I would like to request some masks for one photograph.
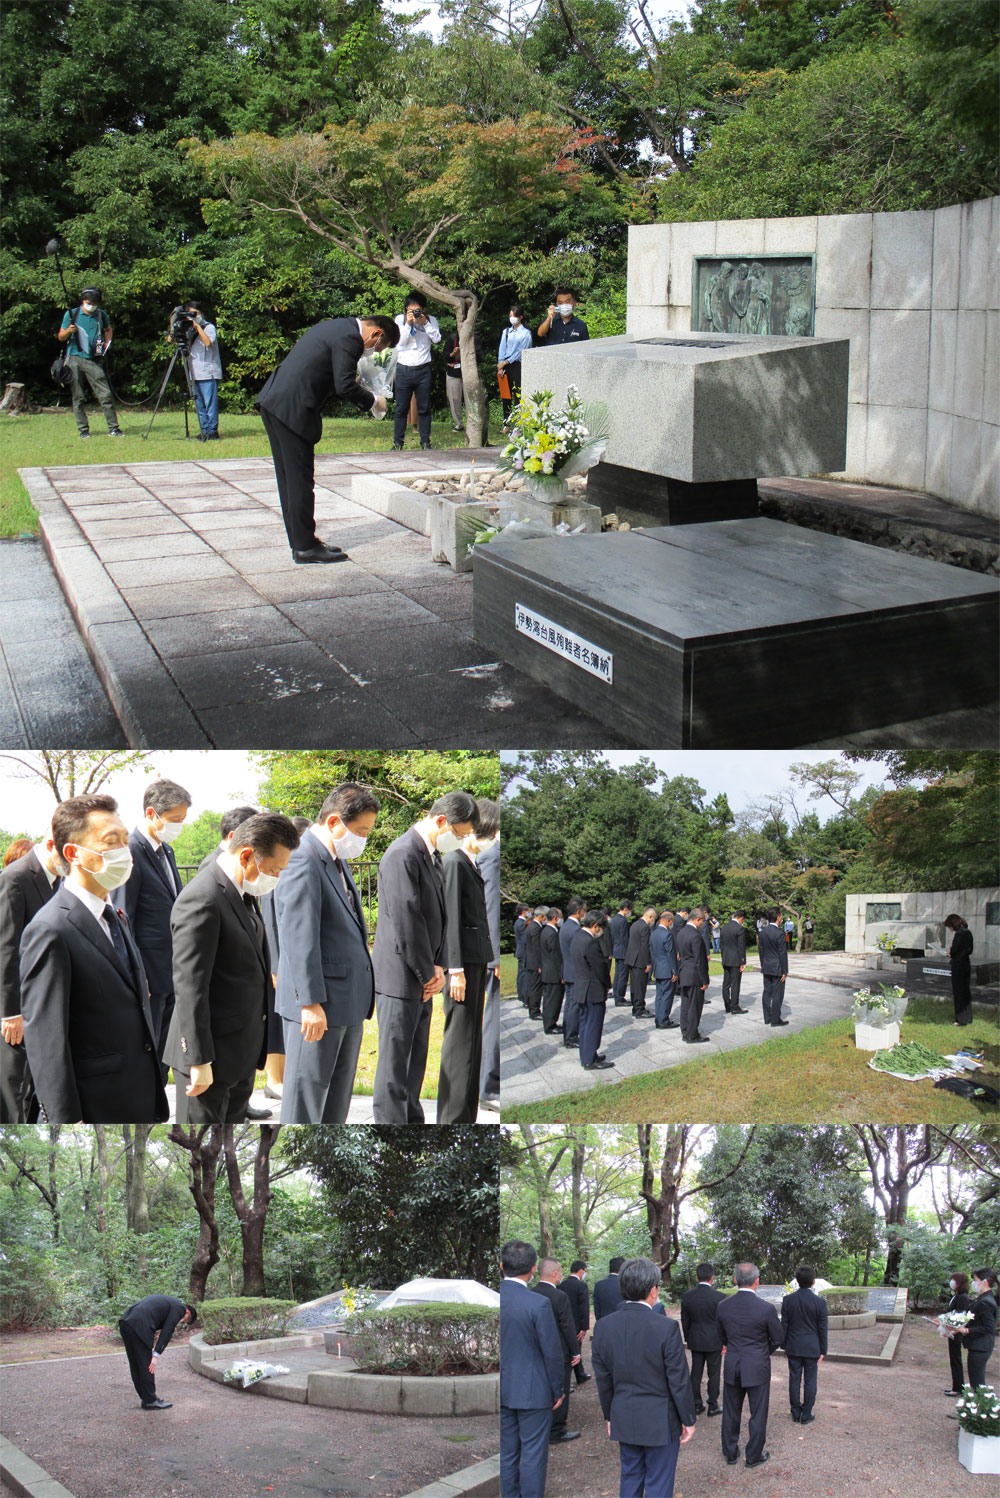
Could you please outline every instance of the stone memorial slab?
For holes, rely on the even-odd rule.
[[[474,598],[476,638],[490,650],[600,720],[643,743],[667,747],[788,747],[898,721],[903,707],[908,717],[945,711],[994,692],[997,673],[997,582],[963,570],[759,517],[632,532],[492,542],[476,553]],[[537,619],[546,639],[517,625],[519,615]],[[588,652],[587,664],[575,658],[576,643]]]

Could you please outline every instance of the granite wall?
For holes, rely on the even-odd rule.
[[[847,894],[845,898],[845,952],[854,955],[874,951],[880,931],[893,928],[899,921],[939,926],[950,912],[958,913],[967,921],[974,940],[973,962],[1000,962],[1000,888],[977,888],[939,892]],[[867,914],[869,905],[900,906],[900,915],[894,919],[886,914],[868,921]],[[943,932],[947,947],[951,945],[952,933],[945,927]]]
[[[694,256],[816,255],[815,336],[852,340],[846,478],[923,490],[948,499],[967,510],[994,515],[1000,496],[1000,197],[929,211],[644,225],[629,230],[627,332],[638,338],[690,331]]]

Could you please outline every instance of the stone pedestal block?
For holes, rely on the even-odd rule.
[[[602,461],[588,473],[587,492],[602,513],[612,512],[631,526],[690,524],[710,520],[723,520],[756,516],[760,512],[756,478],[722,483],[689,484],[677,479],[666,478]]]

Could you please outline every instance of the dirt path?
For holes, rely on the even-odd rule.
[[[834,1498],[985,1498],[991,1479],[970,1475],[957,1461],[957,1422],[946,1418],[954,1406],[941,1392],[949,1381],[947,1354],[937,1333],[924,1323],[910,1319],[904,1328],[895,1363],[887,1368],[825,1363],[820,1367],[815,1423],[803,1428],[791,1422],[788,1411],[786,1362],[780,1355],[773,1359],[767,1446],[772,1458],[764,1467],[747,1472],[742,1459],[746,1436],[745,1409],[739,1464],[729,1467],[721,1454],[720,1419],[698,1418],[695,1437],[680,1450],[674,1498]],[[545,1498],[616,1498],[618,1491],[618,1447],[608,1441],[593,1380],[572,1393],[568,1428],[583,1431],[580,1439],[563,1448],[551,1448]],[[591,1368],[589,1339],[583,1361]],[[991,1383],[998,1383],[997,1370],[991,1366]]]
[[[495,1417],[413,1418],[336,1411],[266,1399],[211,1383],[190,1370],[184,1350],[171,1345],[161,1365],[157,1391],[174,1405],[168,1412],[142,1412],[129,1379],[125,1356],[68,1357],[25,1366],[12,1365],[2,1368],[2,1432],[79,1498],[265,1498],[395,1498],[498,1451],[498,1424]]]

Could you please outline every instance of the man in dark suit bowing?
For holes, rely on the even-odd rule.
[[[50,828],[45,838],[21,857],[12,861],[0,874],[0,1034],[3,1042],[0,1046],[0,1123],[22,1123],[34,1121],[33,1092],[26,1063],[20,988],[20,947],[25,927],[52,897],[61,881]]]
[[[133,1383],[144,1410],[161,1410],[171,1408],[171,1403],[158,1398],[155,1386],[155,1369],[175,1330],[193,1324],[196,1318],[195,1307],[170,1296],[153,1294],[144,1298],[125,1311],[118,1324],[125,1347]]]
[[[378,870],[378,918],[373,953],[378,1031],[378,1060],[373,1092],[374,1121],[378,1123],[423,1123],[420,1095],[426,1064],[433,995],[443,990],[446,940],[446,913],[442,856],[458,848],[477,825],[476,801],[467,792],[452,790],[435,801],[428,813],[388,847]],[[464,972],[460,967],[449,971],[454,998],[464,986]]]
[[[670,1020],[672,1005],[678,990],[678,968],[673,928],[674,916],[670,910],[663,910],[650,935],[650,960],[652,975],[655,982],[654,1016],[656,1028],[678,1028],[677,1023]]]
[[[526,975],[524,960],[524,945],[527,926],[532,917],[531,907],[518,904],[514,927],[516,971],[516,991],[519,1001],[527,1008],[527,1002],[525,988]]]
[[[678,983],[681,993],[681,1012],[680,1016],[683,1040],[688,1043],[702,1043],[710,1038],[701,1035],[699,1029],[705,994],[709,982],[708,959],[701,932],[705,916],[703,908],[693,908],[687,921],[675,938],[678,963]]]
[[[560,1288],[569,1300],[577,1331],[577,1341],[581,1356],[580,1361],[573,1366],[577,1384],[589,1381],[591,1375],[585,1371],[582,1360],[582,1345],[590,1326],[590,1297],[586,1279],[587,1264],[579,1259],[572,1262],[569,1275],[560,1282]]]
[[[770,1355],[784,1345],[784,1334],[774,1306],[757,1296],[759,1269],[747,1262],[737,1265],[734,1275],[737,1293],[724,1299],[718,1307],[717,1320],[725,1348],[722,1432],[722,1450],[730,1466],[738,1461],[740,1429],[744,1396],[749,1400],[749,1432],[745,1455],[746,1466],[753,1469],[770,1459],[765,1448],[771,1366]]]
[[[487,969],[480,1078],[479,1108],[494,1112],[500,1112],[500,1015],[501,1011],[500,966],[501,951],[500,944],[500,808],[497,802],[487,798],[476,798],[480,837],[485,844],[476,864],[482,874],[491,946],[491,959]]]
[[[656,917],[656,910],[650,906],[632,925],[629,932],[626,960],[629,971],[629,986],[633,1018],[649,1018],[645,1000],[651,963],[650,954],[651,929]]]
[[[182,886],[171,844],[180,833],[192,800],[187,790],[170,780],[154,780],[143,793],[143,818],[128,840],[134,863],[131,875],[121,891],[116,893],[116,903],[123,905],[144,966],[149,985],[150,1005],[157,1034],[157,1055],[161,1053],[168,1032],[174,1006],[170,914]]]
[[[56,860],[68,877],[27,926],[21,942],[20,985],[27,1062],[44,1119],[50,1123],[150,1123],[167,1120],[169,1112],[156,1050],[156,1036],[141,957],[122,916],[109,901],[109,893],[127,881],[132,863],[126,826],[117,813],[117,803],[108,795],[70,797],[58,806],[51,821]]]
[[[307,331],[268,379],[254,406],[260,412],[272,451],[283,519],[295,563],[347,561],[347,556],[339,547],[325,545],[315,536],[314,450],[322,435],[322,408],[335,395],[367,411],[380,402],[384,412],[384,398],[376,398],[357,381],[357,366],[364,353],[393,348],[399,340],[399,330],[390,317],[330,318]]]
[[[541,939],[542,930],[546,922],[547,906],[539,906],[532,912],[524,933],[524,962],[525,976],[524,987],[529,1020],[542,1020],[543,985],[542,974]]]
[[[276,1010],[283,1024],[285,1061],[281,1114],[281,1123],[345,1124],[348,1116],[365,1021],[374,1014],[374,982],[366,922],[358,890],[348,863],[362,856],[381,804],[369,788],[349,782],[336,786],[323,801],[317,818],[303,834],[272,896],[278,936]]]
[[[595,1283],[593,1293],[593,1302],[595,1323],[603,1317],[616,1311],[624,1299],[620,1285],[619,1274],[622,1265],[625,1261],[623,1257],[617,1256],[610,1260],[608,1275]]]
[[[765,913],[767,922],[758,934],[758,948],[763,979],[762,1011],[764,1024],[775,1027],[786,1026],[789,1022],[781,1018],[781,1009],[788,970],[788,955],[784,932],[778,923],[780,913],[777,907],[769,907]]]
[[[790,1409],[793,1421],[797,1423],[810,1423],[815,1419],[814,1408],[817,1389],[818,1366],[827,1353],[828,1329],[828,1307],[823,1297],[814,1291],[815,1271],[811,1266],[801,1266],[794,1271],[799,1289],[783,1298],[780,1316],[788,1365]]]
[[[600,910],[582,914],[583,927],[573,938],[570,954],[572,963],[574,1001],[580,1008],[579,1050],[581,1066],[589,1070],[613,1068],[613,1064],[605,1059],[599,1050],[609,988],[609,962],[600,949],[600,937],[607,927],[607,914]]]
[[[629,926],[633,910],[632,902],[623,901],[615,915],[610,918],[609,927],[612,939],[612,955],[615,962],[613,988],[615,1007],[625,1007],[627,1003],[625,996],[628,983],[628,971],[627,958]]]
[[[726,1297],[714,1285],[714,1267],[705,1261],[697,1266],[698,1284],[683,1295],[681,1302],[681,1323],[684,1340],[691,1352],[691,1385],[697,1413],[701,1413],[705,1408],[700,1394],[702,1371],[707,1368],[708,1415],[713,1416],[723,1413],[719,1402],[722,1353],[722,1340],[717,1321],[718,1307]]]
[[[580,1432],[567,1430],[572,1367],[580,1362],[580,1352],[575,1321],[568,1297],[563,1291],[561,1267],[554,1258],[542,1258],[538,1265],[538,1282],[531,1288],[533,1292],[544,1296],[552,1306],[561,1342],[564,1372],[564,1399],[553,1411],[550,1444],[562,1444],[579,1438]]]
[[[602,1318],[594,1328],[592,1358],[598,1392],[610,1439],[620,1444],[621,1498],[637,1498],[644,1493],[653,1498],[672,1498],[679,1448],[695,1434],[695,1409],[680,1331],[674,1319],[653,1313],[659,1302],[661,1270],[647,1258],[636,1258],[623,1263],[620,1276],[624,1303],[613,1315]]]
[[[264,925],[253,898],[276,888],[300,837],[289,818],[269,812],[247,819],[233,834],[229,850],[195,876],[175,902],[171,916],[175,1009],[162,1058],[173,1068],[176,1084],[176,1121],[194,1124],[240,1122],[245,1119],[258,1065],[263,1066],[266,1049],[267,1002],[272,970]]]
[[[529,1293],[528,1284],[534,1273],[537,1253],[529,1243],[513,1239],[500,1249],[503,1278],[500,1288],[500,1484],[501,1498],[544,1498],[552,1414],[565,1400],[562,1348],[553,1310],[547,1300]]]
[[[567,905],[567,916],[560,930],[559,937],[562,956],[562,979],[564,987],[563,1012],[563,1044],[568,1048],[578,1048],[580,1044],[580,1030],[582,1019],[580,1004],[574,994],[573,962],[571,956],[572,943],[582,928],[581,924],[586,912],[586,903],[578,897],[571,897]]]
[[[722,995],[726,1013],[747,1013],[739,1005],[741,979],[746,963],[746,933],[744,927],[745,912],[738,908],[720,932],[720,954],[724,972],[722,988]]]
[[[462,969],[465,985],[457,987],[450,975],[445,986],[443,999],[444,1025],[438,1086],[437,1123],[476,1123],[478,1108],[487,966],[493,956],[483,877],[476,862],[485,845],[475,830],[467,835],[461,848],[444,856],[446,923],[446,961],[450,974]]]
[[[543,1031],[548,1034],[564,1033],[558,1022],[563,1001],[562,956],[559,940],[562,914],[558,907],[549,907],[546,922],[540,932],[540,945]]]

